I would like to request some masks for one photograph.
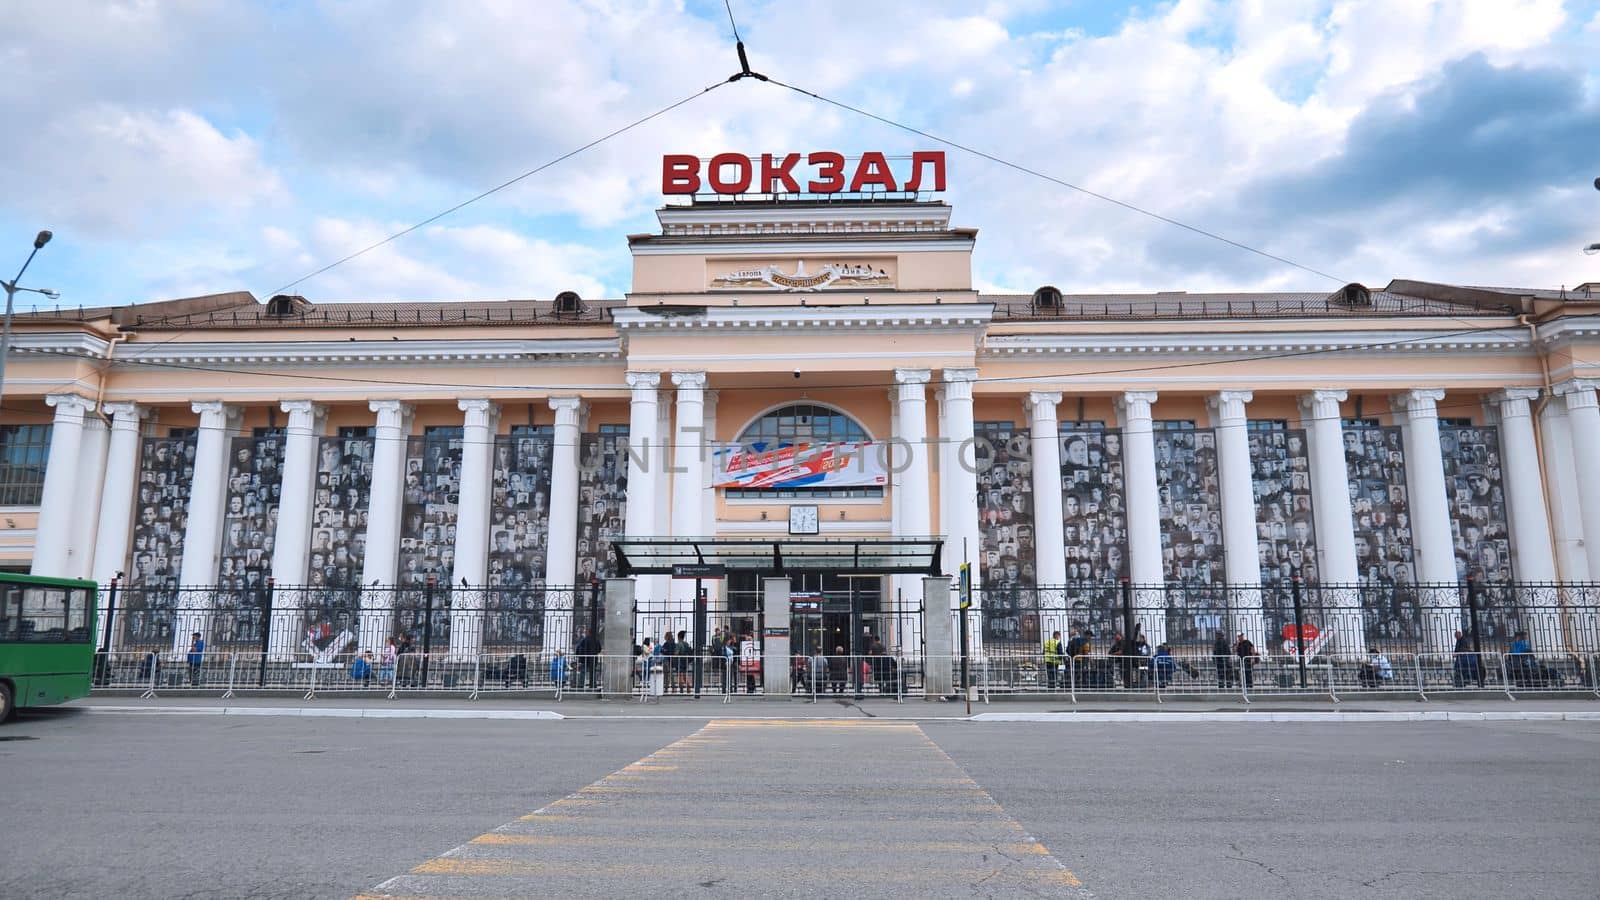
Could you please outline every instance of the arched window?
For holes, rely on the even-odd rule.
[[[871,441],[871,436],[855,419],[833,408],[809,403],[796,403],[769,411],[752,422],[737,438],[741,447],[762,445],[768,448],[805,444],[817,445],[844,442]],[[882,486],[840,487],[819,487],[756,489],[731,488],[726,491],[728,498],[763,499],[863,497],[882,497]]]

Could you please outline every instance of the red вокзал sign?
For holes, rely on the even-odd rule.
[[[672,154],[663,157],[662,190],[664,194],[701,194],[703,187],[716,194],[825,194],[876,191],[893,192],[944,191],[946,182],[944,151],[921,151],[912,153],[909,176],[902,182],[898,181],[884,152],[863,152],[847,179],[847,158],[838,152],[820,151],[806,154],[803,163],[812,171],[796,174],[803,158],[799,152],[783,155],[763,154],[756,159],[739,153],[721,153],[704,163],[696,155]],[[931,187],[924,186],[924,171],[931,171]]]

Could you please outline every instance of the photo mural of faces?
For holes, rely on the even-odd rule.
[[[139,480],[127,582],[129,589],[122,604],[126,614],[120,617],[124,646],[144,644],[170,645],[187,523],[189,492],[193,479],[196,433],[192,431],[163,438],[145,438],[142,443]]]
[[[1157,430],[1154,437],[1162,542],[1163,568],[1167,582],[1195,585],[1221,585],[1224,580],[1224,555],[1222,537],[1220,489],[1214,431],[1186,428]]]
[[[1127,574],[1127,521],[1124,487],[1123,439],[1121,432],[1092,423],[1080,425],[1063,423],[1059,432],[1060,443],[1063,538],[1068,582],[1118,582]]]
[[[358,585],[365,554],[367,516],[370,503],[374,438],[370,436],[338,436],[320,439],[314,492],[308,581],[311,588],[352,588]]]
[[[1007,422],[978,422],[975,427],[975,451],[980,518],[980,552],[984,640],[991,645],[1018,644],[1031,646],[1038,641],[1037,585],[1030,430]]]
[[[549,515],[549,491],[551,479],[552,439],[547,433],[514,430],[513,434],[497,437],[494,453],[488,569],[489,586],[522,587],[542,585],[545,571]],[[618,532],[607,521],[608,535]],[[620,518],[621,508],[609,512]]]
[[[1398,426],[1385,427],[1347,422],[1342,436],[1352,508],[1358,574],[1362,584],[1384,586],[1414,584],[1415,576],[1402,432]]]
[[[260,595],[270,577],[280,502],[284,440],[282,429],[259,429],[253,436],[239,436],[231,440],[218,586],[226,591],[217,600],[218,619],[213,638],[219,642],[255,644],[260,639],[259,622]]]
[[[1511,581],[1512,577],[1510,561],[1511,549],[1503,484],[1498,429],[1493,426],[1441,426],[1440,437],[1446,491],[1456,556],[1457,581],[1471,577],[1482,583]]]
[[[626,509],[628,463],[627,456],[627,434],[624,429],[582,435],[579,451],[580,478],[579,483],[579,531],[577,545],[577,582],[585,585],[593,579],[610,577],[616,572],[616,557],[610,540],[624,533],[623,525]]]
[[[453,586],[454,556],[457,530],[462,457],[463,430],[459,427],[427,428],[424,436],[409,438],[402,496],[402,522],[399,555],[399,582],[402,587],[422,586],[431,572],[439,583]]]
[[[1288,586],[1297,572],[1305,585],[1316,584],[1319,580],[1307,441],[1303,430],[1274,427],[1266,423],[1251,423],[1248,440],[1251,463],[1257,526],[1257,548],[1262,584],[1268,587]]]

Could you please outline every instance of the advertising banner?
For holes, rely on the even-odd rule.
[[[836,487],[879,486],[888,484],[887,458],[889,447],[871,442],[842,442],[826,444],[770,444],[758,442],[745,446],[728,446],[715,449],[713,460],[714,483],[717,488],[773,489],[804,487]]]

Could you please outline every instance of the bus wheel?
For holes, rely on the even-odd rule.
[[[9,683],[0,682],[0,724],[8,722],[12,719],[15,709],[13,699],[13,689]]]

